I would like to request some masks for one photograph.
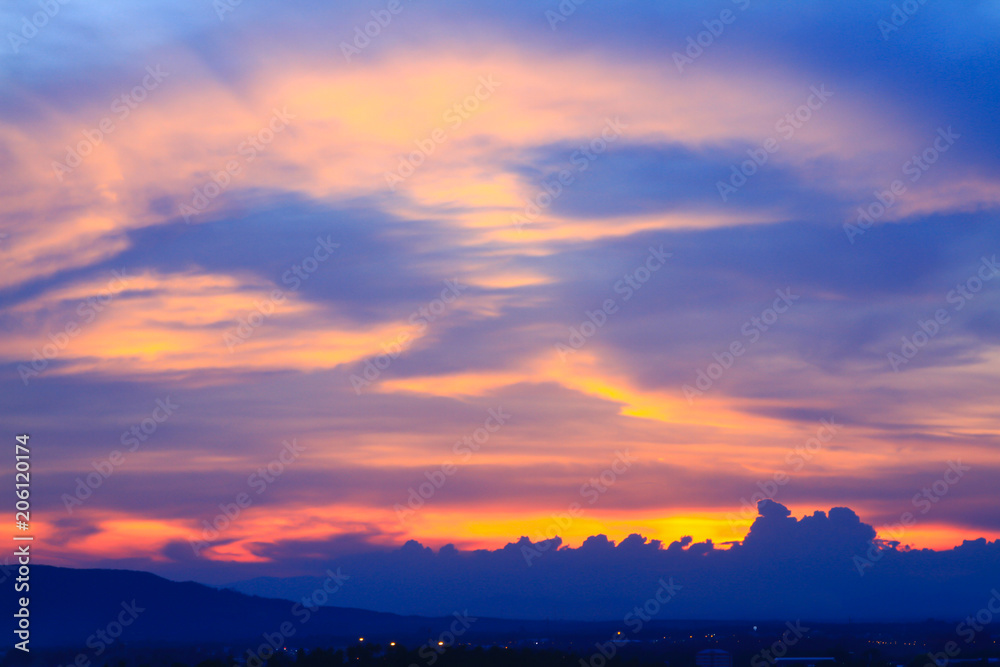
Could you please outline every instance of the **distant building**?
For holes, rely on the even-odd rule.
[[[835,667],[837,661],[832,657],[788,657],[784,658],[775,658],[775,667]]]
[[[700,651],[696,655],[696,663],[697,667],[732,667],[732,657],[730,653],[726,651],[718,649],[709,649]]]

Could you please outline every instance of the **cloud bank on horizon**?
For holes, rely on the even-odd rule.
[[[634,533],[670,544],[684,535],[721,545],[743,539],[761,498],[773,498],[798,515],[848,505],[883,538],[939,550],[1000,533],[995,491],[1000,474],[997,415],[1000,140],[996,4],[926,5],[901,18],[888,0],[795,10],[759,0],[663,3],[486,2],[235,3],[61,3],[39,26],[37,5],[23,1],[1,11],[5,54],[0,66],[0,268],[0,415],[39,442],[34,490],[48,562],[61,565],[132,564],[177,575],[207,571],[203,562],[266,566],[272,574],[299,574],[298,548],[320,558],[405,544],[496,549],[518,534],[540,542],[555,533],[572,546],[600,533],[628,545]]]
[[[959,619],[984,606],[995,593],[996,572],[1000,571],[1000,541],[973,540],[947,551],[900,549],[898,544],[873,544],[875,530],[848,508],[836,508],[795,519],[783,505],[766,499],[744,542],[727,550],[687,537],[667,545],[633,534],[616,544],[603,535],[591,537],[578,547],[562,547],[559,539],[537,544],[526,537],[497,550],[462,551],[449,544],[436,552],[413,541],[394,551],[345,555],[334,560],[323,576],[305,576],[288,579],[254,578],[230,585],[247,594],[299,600],[312,595],[332,572],[345,581],[328,604],[407,614],[446,614],[455,609],[467,609],[474,615],[511,618],[597,620],[620,618],[631,631],[652,618],[744,620],[804,619],[830,621]],[[290,544],[267,556],[302,560],[316,545]]]

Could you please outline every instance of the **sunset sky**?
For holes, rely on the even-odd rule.
[[[761,497],[772,497],[798,516],[845,506],[901,545],[945,549],[977,537],[999,538],[1000,405],[1000,121],[997,2],[922,3],[909,15],[887,2],[847,2],[790,16],[777,2],[372,1],[368,2],[53,2],[46,15],[34,1],[4,7],[0,67],[0,408],[7,433],[31,433],[36,537],[44,563],[75,566],[124,565],[183,573],[195,560],[268,562],[284,543],[308,544],[317,557],[420,543],[494,549],[519,539],[558,536],[574,547],[591,535],[724,542],[743,539]],[[245,499],[235,519],[215,519]]]

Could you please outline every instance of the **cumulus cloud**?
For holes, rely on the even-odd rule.
[[[668,545],[633,534],[616,544],[603,535],[592,536],[577,548],[563,546],[560,538],[538,543],[524,537],[497,550],[459,550],[449,545],[436,552],[412,540],[397,550],[340,555],[331,561],[353,576],[337,603],[407,614],[441,614],[452,608],[466,608],[483,616],[604,620],[619,618],[651,597],[662,579],[672,580],[684,588],[661,613],[661,618],[774,620],[801,618],[828,620],[954,618],[974,610],[1000,566],[1000,541],[976,540],[947,551],[908,550],[873,542],[876,532],[850,509],[841,507],[796,518],[780,503],[764,499],[758,506],[759,515],[743,541],[725,549],[687,537]],[[310,576],[291,579],[257,578],[232,585],[245,592],[295,598],[316,585]],[[305,545],[289,541],[277,547],[282,558],[295,558],[297,553],[316,554]]]

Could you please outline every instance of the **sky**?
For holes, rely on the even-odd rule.
[[[605,536],[591,536],[578,546],[565,545],[559,538],[538,543],[524,537],[499,549],[462,550],[447,546],[436,551],[413,540],[394,550],[342,554],[324,571],[312,567],[312,575],[283,578],[260,576],[229,583],[238,591],[263,597],[301,601],[330,588],[331,577],[341,583],[329,596],[329,605],[415,615],[446,615],[458,608],[478,616],[524,619],[608,620],[616,615],[633,632],[639,620],[714,619],[759,621],[765,619],[802,619],[840,622],[865,621],[921,621],[974,616],[991,597],[1000,597],[995,585],[1000,559],[1000,541],[970,540],[949,550],[872,548],[875,530],[846,507],[796,518],[777,501],[763,500],[758,515],[742,542],[724,549],[689,537],[666,544],[634,534],[616,543]],[[299,543],[279,548],[282,559],[310,561],[313,544]],[[244,575],[255,567],[239,566]]]
[[[497,550],[524,537],[576,547],[595,534],[726,547],[747,537],[762,498],[772,498],[797,518],[846,507],[895,548],[950,550],[968,540],[1000,538],[998,424],[1000,132],[997,3],[846,2],[816,7],[750,0],[699,2],[238,2],[66,2],[13,2],[0,11],[0,415],[8,433],[31,433],[35,530],[47,564],[128,567],[208,579],[250,564],[256,574],[303,574],[302,553],[318,558],[397,550],[411,539],[431,549]]]

